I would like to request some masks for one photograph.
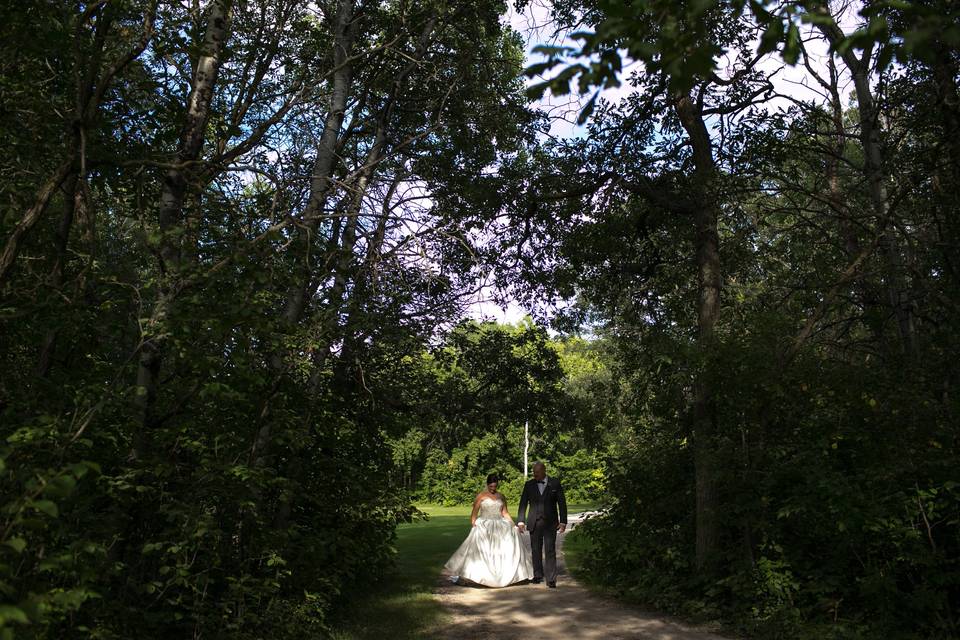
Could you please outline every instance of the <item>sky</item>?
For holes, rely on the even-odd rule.
[[[776,73],[771,79],[777,93],[783,96],[774,98],[765,105],[768,110],[785,109],[791,105],[791,99],[821,102],[826,100],[817,82],[802,63],[792,67],[784,64],[778,56],[772,55],[760,63],[760,69],[769,74]],[[537,44],[552,44],[575,45],[563,34],[556,34],[549,15],[549,0],[532,0],[523,12],[515,12],[512,3],[503,20],[525,37],[527,65],[541,60],[541,56],[530,52]],[[551,115],[550,136],[571,137],[585,135],[585,129],[574,122],[582,104],[587,99],[574,95],[555,97],[548,95],[534,104]],[[505,308],[501,308],[489,300],[489,290],[471,305],[471,316],[478,319],[491,319],[505,323],[516,323],[526,315],[526,311],[517,303],[511,303]],[[802,33],[812,67],[827,78],[826,66],[829,54],[827,44],[811,27]],[[855,30],[859,19],[858,12],[863,3],[855,0],[832,3],[843,8],[838,20],[841,29],[848,33]],[[604,91],[601,98],[616,103],[633,90],[625,83],[619,87]],[[841,95],[847,95],[852,89],[849,78],[841,74]],[[725,64],[723,58],[719,62],[718,75],[725,76]],[[628,76],[637,63],[625,66],[622,77]],[[533,78],[529,85],[541,79]]]

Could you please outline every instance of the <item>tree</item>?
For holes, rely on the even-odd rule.
[[[697,486],[697,563],[702,567],[715,566],[719,552],[718,495],[714,440],[717,429],[714,392],[710,385],[714,375],[709,369],[715,328],[721,311],[721,267],[718,222],[724,204],[718,186],[718,166],[711,132],[706,122],[709,117],[728,117],[742,112],[773,91],[769,81],[756,67],[762,58],[750,54],[749,38],[755,28],[732,9],[716,9],[702,14],[685,5],[673,7],[673,21],[658,20],[656,10],[648,6],[632,17],[628,42],[653,42],[672,47],[677,37],[689,39],[696,30],[684,28],[693,18],[702,19],[712,26],[711,32],[689,43],[697,55],[712,60],[712,52],[732,48],[738,64],[736,70],[726,78],[719,77],[712,69],[698,73],[673,66],[660,58],[631,83],[645,93],[641,107],[645,115],[655,113],[654,103],[667,106],[686,136],[677,143],[690,146],[692,166],[686,177],[687,194],[668,206],[674,213],[687,217],[691,226],[698,285],[696,311],[700,360],[704,367],[693,384],[692,412]],[[616,78],[617,63],[604,53],[601,58],[605,71],[615,75],[591,75],[583,66],[570,66],[554,79],[534,88],[541,91],[549,85],[554,93],[566,92],[570,76],[580,73],[583,88],[593,82],[612,83]],[[595,177],[594,190],[610,182],[650,200],[654,206],[663,204],[664,198],[652,187],[649,175],[627,176],[610,171]],[[611,21],[622,26],[628,9],[618,8],[610,15],[602,12],[607,27]],[[557,59],[528,68],[528,74],[556,65]],[[660,158],[643,158],[636,165],[654,166]],[[677,156],[679,147],[665,152],[664,157]],[[613,40],[620,43],[625,35],[617,33]],[[593,51],[586,46],[580,53],[588,55]],[[647,54],[644,61],[651,62],[653,57]],[[558,53],[549,49],[540,49],[546,53]]]
[[[12,155],[0,162],[5,178],[0,220],[0,367],[0,398],[3,554],[3,591],[10,601],[0,627],[22,626],[37,636],[116,635],[210,635],[295,637],[328,633],[333,616],[362,583],[388,570],[395,527],[414,513],[406,491],[377,481],[393,469],[391,442],[415,424],[414,408],[391,397],[405,358],[421,354],[441,328],[456,320],[477,288],[479,268],[462,250],[465,216],[432,204],[433,193],[449,193],[526,144],[525,124],[536,119],[522,95],[520,39],[501,24],[502,3],[276,2],[141,3],[123,0],[82,5],[31,2],[3,9],[3,136]]]
[[[751,635],[771,637],[806,633],[839,637],[886,633],[936,637],[952,626],[957,599],[934,584],[948,584],[954,545],[936,532],[955,515],[929,519],[930,508],[956,515],[955,497],[940,470],[957,452],[939,444],[953,404],[938,390],[953,366],[940,359],[953,306],[935,293],[945,286],[937,241],[948,205],[931,206],[930,176],[950,175],[947,147],[934,142],[951,121],[932,100],[918,110],[919,95],[951,95],[955,80],[937,85],[933,60],[921,53],[951,30],[930,7],[867,3],[859,29],[835,39],[825,69],[814,66],[811,42],[837,23],[810,3],[740,3],[598,3],[561,3],[555,17],[592,30],[577,36],[583,47],[543,47],[547,60],[528,69],[530,76],[562,67],[532,91],[585,92],[620,82],[621,52],[641,63],[628,81],[637,90],[613,106],[595,93],[581,114],[586,134],[578,140],[546,144],[537,154],[517,161],[516,176],[527,175],[525,197],[511,204],[513,223],[499,247],[521,270],[506,282],[536,297],[576,301],[564,322],[588,322],[611,341],[629,435],[611,460],[608,514],[583,528],[592,541],[587,567],[603,583],[619,586],[643,604],[701,616],[705,609]],[[701,340],[702,316],[693,312],[704,282],[694,278],[698,243],[688,203],[704,202],[696,180],[700,168],[710,167],[717,236],[723,251],[722,303],[709,346]],[[755,70],[778,58],[807,65],[826,96],[823,102],[780,95]],[[715,425],[710,450],[720,503],[714,529],[696,496],[704,466],[697,406],[706,388]],[[840,93],[849,57],[860,58],[867,52],[867,86],[848,104]],[[853,582],[887,588],[913,612],[906,615],[875,592],[850,589]],[[882,180],[869,166],[870,145],[880,153]],[[768,96],[790,101],[781,112],[763,107]],[[937,567],[923,578],[913,573],[918,566]],[[752,28],[759,38],[759,51],[747,36]],[[936,620],[916,630],[917,619]],[[863,105],[874,110],[865,123]]]

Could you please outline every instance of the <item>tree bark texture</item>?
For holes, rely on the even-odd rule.
[[[139,429],[136,436],[132,456],[143,455],[145,431],[155,427],[157,421],[155,405],[159,389],[159,377],[163,360],[165,325],[166,318],[178,293],[178,279],[182,276],[183,264],[182,232],[184,225],[183,205],[191,174],[191,166],[199,160],[202,151],[224,48],[229,34],[232,0],[214,0],[209,7],[206,30],[194,71],[191,89],[185,108],[185,120],[179,139],[175,167],[168,170],[162,183],[158,209],[158,219],[160,234],[160,264],[163,278],[158,297],[147,324],[143,329],[144,336],[140,344],[135,402],[139,416]]]
[[[703,359],[703,367],[699,370],[694,384],[693,419],[696,496],[696,560],[698,568],[707,569],[715,566],[719,548],[719,506],[718,473],[714,442],[717,430],[714,393],[709,366],[711,345],[720,311],[721,267],[717,225],[719,209],[712,192],[715,172],[712,143],[699,106],[688,93],[675,98],[674,109],[692,145],[694,162],[694,205],[695,247],[698,278],[698,339]]]
[[[359,23],[355,18],[355,0],[342,0],[338,7],[336,22],[334,26],[334,65],[337,70],[333,76],[329,110],[326,115],[311,179],[310,196],[304,212],[303,226],[298,228],[298,237],[296,246],[305,248],[305,255],[297,270],[296,281],[288,292],[283,316],[286,323],[293,326],[301,319],[305,309],[313,273],[311,265],[311,253],[331,189],[333,172],[336,166],[337,151],[353,77],[353,66],[350,61]]]
[[[860,139],[864,155],[863,171],[874,216],[880,224],[887,220],[889,204],[885,181],[881,132],[877,109],[869,78],[870,71],[869,64],[873,49],[871,45],[858,57],[852,48],[846,48],[840,56],[851,75],[857,99],[860,130]],[[915,336],[913,316],[909,304],[900,249],[893,229],[888,225],[882,234],[879,247],[884,266],[885,284],[889,306],[895,319],[902,349],[909,361],[915,357]],[[837,47],[845,36],[835,23],[818,25],[820,29],[832,47]]]

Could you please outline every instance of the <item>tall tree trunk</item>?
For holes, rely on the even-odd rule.
[[[0,256],[0,288],[9,277],[19,251],[21,241],[33,228],[45,212],[51,198],[63,182],[74,169],[76,157],[75,152],[71,151],[68,157],[42,185],[33,203],[8,237]]]
[[[691,142],[695,167],[694,176],[694,212],[696,262],[698,273],[698,339],[703,366],[698,372],[694,385],[693,418],[696,493],[696,560],[698,568],[709,569],[716,567],[719,548],[719,514],[718,468],[715,440],[717,431],[714,393],[711,380],[711,347],[720,310],[721,268],[717,225],[719,210],[713,191],[716,169],[712,149],[712,143],[699,106],[689,94],[681,94],[674,100],[674,109]]]
[[[310,197],[304,212],[304,225],[298,228],[298,240],[296,245],[306,249],[303,261],[299,262],[294,284],[287,293],[283,316],[284,321],[291,326],[299,322],[305,310],[311,282],[314,274],[310,263],[312,250],[331,190],[333,172],[336,166],[337,150],[353,77],[353,66],[350,60],[359,25],[354,15],[355,9],[355,0],[343,0],[339,3],[334,31],[334,65],[337,70],[333,76],[329,110],[326,115],[311,179]],[[274,369],[279,368],[280,362],[274,362]]]
[[[63,284],[68,243],[70,232],[74,219],[79,178],[75,174],[68,177],[65,181],[63,191],[63,213],[56,234],[56,256],[50,279],[50,283],[53,288],[59,290]],[[46,334],[42,345],[37,367],[37,375],[44,378],[49,374],[53,360],[59,328],[51,328]]]
[[[903,275],[902,257],[893,226],[885,224],[889,211],[883,166],[883,154],[879,119],[869,77],[873,46],[868,46],[859,58],[852,47],[844,48],[841,58],[851,75],[858,104],[860,139],[864,155],[863,173],[867,183],[869,196],[873,213],[879,224],[885,225],[879,246],[884,265],[885,284],[889,306],[895,318],[902,349],[908,360],[913,360],[916,351],[913,315],[909,306],[908,295]],[[820,24],[819,28],[833,48],[837,47],[845,36],[835,22]],[[820,10],[828,12],[828,5],[822,5]]]
[[[397,173],[393,177],[382,204],[380,216],[372,233],[368,239],[366,254],[354,277],[354,288],[347,309],[342,333],[343,339],[342,351],[335,378],[343,382],[347,380],[360,344],[366,334],[362,327],[364,314],[369,311],[370,295],[377,285],[377,264],[381,259],[389,220],[391,215],[391,202],[396,191],[405,177],[403,173]]]
[[[346,180],[351,191],[347,198],[348,203],[343,216],[343,230],[340,244],[334,255],[332,273],[333,281],[327,295],[327,302],[319,315],[321,343],[314,354],[309,385],[311,395],[317,391],[323,370],[334,344],[344,336],[340,326],[340,316],[343,310],[347,286],[351,279],[356,280],[354,252],[358,241],[358,230],[363,209],[363,202],[375,173],[388,153],[388,130],[397,104],[402,95],[408,77],[419,65],[430,43],[437,21],[436,15],[427,21],[409,62],[393,80],[390,91],[377,116],[374,140],[362,163]],[[254,447],[257,464],[262,464],[271,435],[270,421],[265,421],[258,432]],[[275,518],[275,525],[279,528],[285,527],[292,509],[293,495],[281,502]],[[293,453],[288,466],[292,478],[304,470],[297,453]],[[343,369],[338,367],[338,374],[343,375]],[[313,419],[309,411],[306,420]],[[321,279],[329,274],[314,276]]]
[[[67,249],[70,235],[78,209],[82,210],[84,206],[78,206],[85,194],[87,174],[85,163],[87,131],[86,113],[100,75],[107,35],[113,22],[113,5],[107,5],[98,11],[93,40],[94,44],[92,52],[85,59],[81,52],[81,39],[77,36],[74,47],[74,54],[76,62],[75,81],[75,103],[73,117],[65,134],[71,148],[76,150],[77,163],[63,182],[63,213],[55,235],[55,257],[50,279],[51,286],[58,290],[62,287],[67,259]],[[38,376],[46,378],[52,365],[59,328],[53,328],[46,333],[42,346],[37,368]],[[87,248],[92,254],[94,250],[92,243]]]
[[[830,98],[830,104],[833,140],[827,156],[826,169],[829,202],[839,220],[838,224],[844,250],[850,260],[856,259],[862,250],[862,244],[855,219],[847,201],[840,175],[847,143],[847,136],[844,121],[844,107],[841,99],[839,83],[840,79],[835,59],[832,55],[827,61],[830,80],[824,80],[816,76]],[[882,318],[885,307],[876,296],[877,287],[866,278],[862,273],[858,272],[854,278],[853,285],[862,307],[865,311],[870,311],[868,318]],[[878,341],[882,334],[882,322],[868,322]]]
[[[826,172],[829,194],[829,200],[835,212],[840,218],[840,229],[846,253],[850,256],[855,256],[859,251],[860,242],[855,226],[849,218],[844,214],[846,200],[841,186],[840,169],[846,146],[846,133],[843,118],[843,105],[840,94],[839,83],[839,76],[834,58],[830,56],[828,60],[829,81],[824,83],[824,88],[829,94],[830,98],[831,120],[833,127],[833,139],[830,151],[827,155]]]
[[[292,330],[301,319],[319,280],[311,263],[317,233],[332,191],[334,171],[336,167],[343,123],[350,94],[354,71],[351,56],[360,25],[355,13],[355,0],[341,0],[338,5],[333,31],[334,35],[334,65],[329,106],[324,122],[311,177],[310,196],[303,215],[303,225],[297,228],[297,241],[293,246],[304,249],[302,261],[298,257],[294,272],[294,282],[287,291],[281,319],[287,330]],[[266,454],[272,433],[272,424],[269,417],[271,402],[284,374],[283,352],[275,348],[269,356],[269,364],[274,377],[273,386],[264,399],[259,413],[257,431],[249,457],[257,467],[266,464]],[[342,219],[332,219],[326,254],[333,254],[340,240]]]
[[[943,139],[947,152],[947,165],[934,184],[942,204],[941,225],[943,229],[941,243],[945,266],[952,277],[955,286],[960,286],[960,215],[957,215],[956,193],[960,186],[960,93],[957,86],[957,78],[960,74],[954,52],[942,43],[938,43],[932,69],[943,132]]]
[[[157,419],[155,407],[165,343],[164,335],[167,317],[178,294],[183,271],[183,205],[191,173],[190,164],[199,159],[202,150],[218,75],[229,30],[232,0],[214,0],[209,7],[207,27],[196,64],[192,84],[185,111],[185,122],[180,136],[175,166],[167,171],[161,188],[158,217],[160,234],[160,255],[161,283],[159,295],[145,329],[138,361],[136,406],[139,414],[139,427],[131,454],[138,457],[144,453],[146,432],[156,426]]]
[[[283,318],[289,327],[300,321],[306,309],[307,295],[332,275],[333,281],[327,295],[327,303],[320,313],[320,324],[323,344],[315,350],[310,386],[316,388],[331,348],[338,338],[339,315],[342,310],[344,293],[349,280],[363,197],[376,170],[387,154],[388,130],[395,108],[409,76],[418,67],[430,41],[438,20],[433,16],[425,25],[410,61],[393,80],[390,91],[376,118],[376,130],[374,142],[360,167],[346,179],[352,191],[344,215],[332,223],[335,229],[342,229],[338,246],[333,243],[335,236],[330,238],[330,270],[315,274],[306,261],[300,271],[300,278],[288,294]],[[332,165],[320,164],[322,154],[318,151],[318,159],[305,222],[315,231],[330,191]],[[265,402],[251,457],[262,465],[271,436],[272,426],[266,414],[269,397]],[[347,0],[338,13],[338,27],[344,28],[345,40],[337,46],[342,49],[345,61],[348,56],[354,35],[347,30],[356,28],[344,6],[353,4]],[[335,125],[337,134],[344,118],[342,113],[336,118],[328,117],[320,143],[328,145],[330,163],[335,157],[338,136],[331,133],[328,137],[328,124]],[[279,352],[271,355],[271,365],[276,375],[282,375],[282,360]],[[343,102],[345,106],[350,74],[340,77],[344,85]],[[340,71],[348,69],[347,64]]]
[[[378,115],[374,143],[357,173],[354,197],[347,213],[348,223],[347,229],[351,231],[349,252],[341,251],[325,312],[325,333],[328,337],[327,346],[318,352],[321,366],[333,343],[343,338],[345,350],[341,364],[349,368],[350,347],[345,334],[339,331],[339,317],[344,304],[344,295],[347,283],[352,279],[359,284],[363,278],[360,273],[352,273],[353,247],[356,242],[356,224],[361,214],[363,198],[376,170],[387,154],[388,130],[395,109],[410,75],[419,65],[429,45],[438,19],[434,15],[425,24],[409,62],[393,80],[389,94]],[[342,366],[337,369],[341,380],[347,370]],[[382,217],[377,229],[385,228],[386,217]],[[361,272],[367,262],[360,266]]]

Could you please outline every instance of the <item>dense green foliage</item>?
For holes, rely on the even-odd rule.
[[[489,472],[498,472],[513,509],[522,481],[524,425],[530,426],[530,455],[563,480],[569,502],[600,501],[607,509],[581,528],[578,561],[592,579],[632,600],[687,615],[711,617],[758,638],[939,638],[960,636],[960,497],[957,381],[960,377],[960,41],[956,2],[832,2],[518,0],[577,44],[542,47],[526,75],[550,74],[529,91],[589,95],[575,137],[553,138],[548,117],[529,103],[522,38],[506,25],[504,0],[368,0],[25,1],[0,6],[0,387],[0,638],[324,637],[395,564],[396,527],[417,517],[413,501],[468,505]],[[477,298],[491,296],[522,302],[533,317],[513,326],[468,320]],[[803,65],[810,90],[785,95],[780,65]],[[622,99],[607,102],[599,90],[621,85]]]
[[[424,199],[448,190],[523,146],[538,124],[522,96],[520,39],[501,24],[502,2],[258,2],[160,3],[149,0],[5,3],[0,11],[1,173],[0,268],[0,528],[0,635],[38,638],[315,637],[325,632],[330,611],[390,566],[395,526],[413,513],[404,487],[383,481],[394,471],[389,440],[417,423],[425,373],[419,361],[429,341],[469,302],[477,274],[461,239],[470,228]],[[338,92],[346,92],[343,123],[335,122]]]
[[[563,478],[570,502],[598,501],[604,490],[601,452],[616,443],[616,415],[601,415],[598,400],[610,396],[612,381],[602,352],[582,339],[550,340],[543,329],[527,321],[517,326],[469,323],[461,324],[448,337],[444,345],[424,356],[422,363],[431,376],[418,427],[391,441],[398,479],[408,484],[420,500],[440,504],[469,504],[484,486],[487,474],[496,473],[503,479],[500,487],[512,510],[517,506],[523,482],[524,426],[529,425],[529,466],[538,459],[548,465],[549,472]],[[585,389],[606,390],[605,395],[590,395]]]
[[[624,412],[635,434],[608,462],[609,506],[604,516],[583,526],[582,563],[593,579],[635,600],[679,613],[720,619],[753,636],[783,638],[956,637],[960,631],[960,491],[958,483],[957,395],[960,280],[957,269],[958,117],[958,41],[950,3],[864,3],[860,32],[844,34],[826,2],[776,4],[806,28],[802,45],[787,34],[786,62],[804,61],[822,97],[798,98],[775,111],[776,88],[759,64],[784,34],[731,3],[573,3],[555,4],[560,22],[581,15],[593,30],[582,49],[543,49],[550,59],[529,69],[532,74],[551,68],[572,51],[599,60],[593,68],[573,63],[537,88],[564,92],[575,77],[583,92],[619,73],[621,51],[648,64],[629,78],[632,95],[615,105],[599,100],[583,139],[558,144],[535,167],[538,188],[559,194],[538,217],[530,254],[542,250],[550,259],[528,267],[527,288],[579,297],[581,318],[591,318],[614,350]],[[720,311],[709,317],[703,303],[709,284],[696,271],[717,266],[722,270]],[[676,47],[685,42],[711,54],[676,64]],[[703,258],[710,232],[720,239],[716,263]],[[695,221],[702,207],[714,207],[712,230]],[[698,422],[697,401],[702,397],[708,420]],[[560,245],[536,244],[543,237],[565,239]],[[809,52],[819,45],[833,53],[819,57]]]

